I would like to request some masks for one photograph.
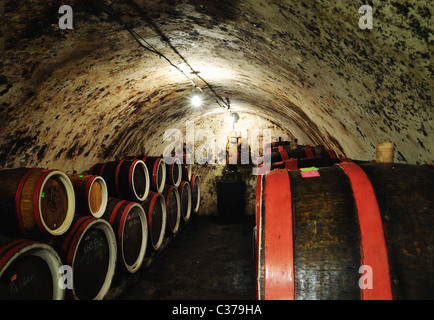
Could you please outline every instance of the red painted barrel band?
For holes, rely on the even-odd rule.
[[[67,244],[68,248],[66,252],[67,252],[67,264],[68,264],[72,266],[75,250],[76,251],[77,246],[82,234],[91,222],[95,220],[96,219],[89,216],[88,216],[80,218],[76,223],[76,226],[74,232],[71,231],[69,235],[69,241],[67,241]]]
[[[158,193],[154,193],[150,201],[148,208],[148,224],[151,229],[152,219],[152,215],[153,209],[155,205],[156,199],[157,199],[159,195]]]
[[[130,164],[128,176],[128,184],[131,196],[132,195],[134,195],[133,180],[132,182],[133,176],[133,169],[134,169],[136,164],[138,160],[132,160],[134,161]]]
[[[375,193],[368,177],[361,167],[352,162],[338,164],[348,176],[352,187],[357,209],[361,235],[361,253],[362,265],[369,265],[372,269],[373,289],[361,289],[361,298],[364,300],[388,300],[392,299],[389,266],[387,251],[381,217]]]
[[[130,209],[134,204],[134,202],[129,202],[122,212],[121,218],[119,222],[119,226],[117,234],[118,235],[118,239],[123,242],[123,230],[124,232],[125,221]],[[123,243],[120,245],[121,255],[122,257],[123,255]]]
[[[25,230],[22,219],[21,212],[21,196],[22,190],[27,179],[32,172],[38,168],[33,168],[26,172],[26,173],[22,178],[20,181],[15,194],[15,206],[17,221],[20,231],[24,234],[28,236],[29,236],[29,233]]]
[[[19,239],[11,242],[1,248],[2,250],[2,254],[0,258],[0,270],[2,270],[6,264],[12,257],[15,254],[20,250],[25,247],[31,244],[35,243],[37,242],[25,239]]]
[[[289,158],[288,154],[286,150],[281,150],[283,151],[279,151],[281,156],[282,161],[285,161],[289,159]]]
[[[285,169],[290,170],[297,170],[298,168],[298,158],[292,158],[286,161]]]
[[[117,212],[122,204],[126,202],[128,200],[122,200],[118,202],[113,209],[109,218],[109,221],[110,225],[113,225],[115,218],[117,214]]]
[[[153,169],[152,178],[152,182],[155,189],[158,190],[157,181],[157,176],[156,178],[157,173],[158,169],[157,171],[160,162],[160,158],[156,158],[158,159],[155,159]]]
[[[304,149],[305,152],[307,157],[310,158],[314,158],[314,155],[310,146],[306,146]]]
[[[104,163],[100,170],[99,175],[102,176],[103,176],[103,174],[104,170],[108,163],[107,161],[106,163]]]
[[[88,207],[89,201],[89,195],[91,186],[93,182],[97,177],[98,176],[91,176],[87,181],[85,187],[85,195],[86,207]],[[89,206],[89,211],[91,211],[91,209]]]
[[[266,175],[266,187],[264,193],[265,213],[263,213],[265,221],[263,226],[264,230],[264,282],[264,298],[267,300],[294,300],[295,296],[293,240],[292,201],[290,183],[288,171],[284,170],[275,170]]]
[[[67,234],[63,240],[61,246],[61,251],[65,253],[67,253],[69,249],[71,242],[72,237],[74,237],[76,231],[79,227],[83,221],[84,220],[86,220],[90,217],[84,216],[74,221]]]
[[[46,178],[51,172],[56,171],[53,169],[51,170],[44,170],[37,183],[35,187],[33,198],[33,213],[35,222],[39,230],[44,234],[49,234],[49,233],[45,228],[42,223],[41,214],[42,214],[39,210],[39,206],[41,189],[42,185]]]
[[[116,168],[115,175],[115,186],[118,197],[121,197],[121,194],[119,186],[119,172],[122,165],[125,160],[124,158],[122,161],[120,161]]]
[[[328,150],[326,150],[330,158],[335,158],[333,159],[337,158],[336,153],[332,150],[326,149]]]

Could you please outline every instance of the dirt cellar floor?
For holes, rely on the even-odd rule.
[[[254,299],[255,287],[255,270],[253,256],[253,237],[254,217],[246,217],[235,223],[225,223],[215,216],[194,216],[181,232],[151,266],[141,271],[138,281],[125,292],[120,298],[124,300],[249,300]]]

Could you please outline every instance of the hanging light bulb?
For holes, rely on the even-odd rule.
[[[239,117],[238,113],[234,112],[231,111],[227,117],[226,120],[226,122],[230,125],[237,123],[239,119]]]
[[[202,98],[198,95],[197,94],[195,95],[191,98],[191,103],[194,107],[198,107],[202,105]]]

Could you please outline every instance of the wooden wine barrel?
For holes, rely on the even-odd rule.
[[[122,159],[124,160],[97,164],[92,167],[89,171],[90,174],[102,176],[106,183],[108,190],[108,196],[134,201],[144,201],[148,194],[150,186],[150,181],[147,167],[144,162],[138,159]]]
[[[178,189],[180,195],[181,207],[181,216],[184,221],[188,221],[190,219],[191,215],[191,210],[192,206],[191,201],[192,197],[191,196],[191,190],[190,183],[187,181],[182,181]]]
[[[26,239],[10,239],[0,235],[0,300],[63,300],[66,292],[58,284],[61,279],[61,275],[58,270],[62,264],[58,255],[54,249],[49,245]]]
[[[160,193],[163,191],[165,185],[166,179],[166,168],[165,164],[164,159],[159,157],[144,156],[142,157],[136,157],[143,161],[147,165],[148,172],[150,179],[150,190]],[[145,200],[140,200],[143,201]]]
[[[180,160],[176,158],[173,158],[173,161],[169,164],[166,163],[166,184],[171,185],[175,185],[173,186],[178,187],[181,182],[182,178],[182,166]]]
[[[434,171],[427,166],[396,164],[356,164],[351,162],[309,171],[293,170],[275,170],[265,176],[258,176],[256,210],[256,223],[257,227],[255,253],[257,278],[256,297],[262,299],[434,299],[433,251],[434,237],[432,230],[434,223],[434,198],[431,193],[434,188]]]
[[[166,185],[163,191],[163,195],[165,199],[166,203],[167,218],[166,221],[167,230],[166,230],[168,234],[176,234],[179,229],[181,217],[181,204],[180,195],[178,190],[179,189],[172,185]]]
[[[108,197],[107,185],[102,177],[97,175],[81,174],[68,174],[74,188],[76,203],[76,213],[82,215],[89,215],[98,218],[102,216],[105,211]]]
[[[75,199],[74,190],[71,182],[66,174],[58,170],[46,170],[38,168],[21,168],[0,171],[0,206],[1,210],[0,217],[0,233],[6,235],[19,237],[22,235],[29,238],[38,238],[49,235],[60,235],[66,232],[71,225],[75,209]]]
[[[68,265],[72,268],[73,282],[73,288],[69,292],[69,297],[78,300],[102,300],[108,291],[111,285],[116,266],[116,259],[117,251],[115,235],[111,226],[107,221],[89,216],[76,215],[70,229],[67,234],[57,237],[52,238],[49,243],[56,249],[64,265]]]
[[[167,219],[166,203],[164,198],[162,194],[151,191],[147,199],[143,202],[141,204],[148,217],[147,219],[148,223],[149,237],[148,244],[153,250],[158,251],[162,246],[165,234]]]
[[[110,223],[115,233],[118,247],[118,264],[121,270],[125,270],[130,273],[135,273],[140,269],[146,252],[148,235],[148,226],[145,212],[139,203],[109,197],[106,210],[102,218]]]
[[[193,212],[197,214],[199,211],[200,205],[201,187],[200,176],[196,173],[192,173],[191,186],[192,207]]]

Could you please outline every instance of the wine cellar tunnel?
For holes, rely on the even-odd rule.
[[[4,181],[12,181],[14,195],[0,201],[3,217],[17,211],[18,191],[26,192],[23,175],[35,180],[55,174],[33,169],[59,170],[59,181],[79,179],[88,174],[104,177],[108,187],[122,178],[105,179],[102,167],[128,175],[127,163],[144,163],[151,168],[150,158],[192,151],[189,183],[194,173],[200,180],[199,212],[192,211],[190,224],[183,224],[179,234],[163,241],[162,255],[148,245],[141,271],[129,271],[118,280],[119,268],[106,270],[114,274],[114,284],[102,284],[107,294],[96,298],[167,299],[199,298],[222,299],[280,298],[266,295],[257,286],[256,264],[260,207],[268,179],[280,181],[277,174],[269,176],[254,171],[269,151],[285,162],[281,151],[288,150],[287,159],[291,158],[290,147],[266,146],[266,142],[296,141],[305,154],[299,162],[322,148],[328,152],[326,158],[361,160],[358,164],[371,180],[377,199],[381,198],[375,180],[384,176],[376,171],[377,143],[388,141],[393,148],[392,162],[400,167],[389,167],[408,179],[389,183],[407,185],[401,190],[418,190],[415,210],[425,217],[418,221],[420,239],[414,239],[415,252],[425,251],[422,260],[412,265],[427,269],[425,278],[413,280],[426,287],[404,293],[393,287],[393,298],[432,297],[434,278],[432,230],[433,212],[429,191],[433,188],[432,169],[434,158],[432,87],[433,71],[433,4],[428,1],[363,1],[191,0],[113,0],[23,1],[0,0],[1,25],[0,44],[2,50],[0,80],[0,183],[4,192],[9,186]],[[183,270],[204,270],[232,277],[222,280],[209,278],[211,284],[203,284],[204,295],[199,293],[201,283],[192,286],[193,294],[176,290],[176,283],[184,285],[181,278],[167,279],[176,267],[168,259],[181,256],[188,253]],[[144,204],[144,213],[160,199],[157,195],[168,191],[148,189],[146,197],[128,198],[128,181],[109,192],[107,196]],[[51,251],[57,241],[10,232],[8,218],[0,220],[0,228],[8,238],[24,238],[44,243],[39,250]],[[319,163],[310,163],[322,178],[338,169],[337,177],[346,172],[345,166],[322,167]],[[98,230],[98,237],[107,234],[107,224],[100,221],[79,221]],[[137,204],[115,202],[109,198],[106,210],[132,208]],[[293,182],[299,180],[288,171],[291,182],[292,210],[296,210],[298,197]],[[296,298],[335,298],[339,296],[298,292]],[[238,160],[230,157],[231,139],[235,139]],[[317,184],[311,186],[306,182],[305,189],[325,194]],[[223,259],[215,264],[227,266],[216,272],[211,259]],[[311,275],[310,270],[304,270],[305,278],[328,281]],[[84,288],[83,299],[92,298],[95,293]],[[231,197],[232,210],[220,206]],[[387,202],[377,204],[383,216]],[[386,237],[392,233],[384,220]],[[68,233],[78,221],[75,215]],[[331,206],[327,197],[322,207]],[[247,158],[240,159],[243,150],[247,152]],[[348,186],[352,180],[341,177]],[[196,281],[206,281],[203,274]],[[199,245],[210,245],[199,250]]]

